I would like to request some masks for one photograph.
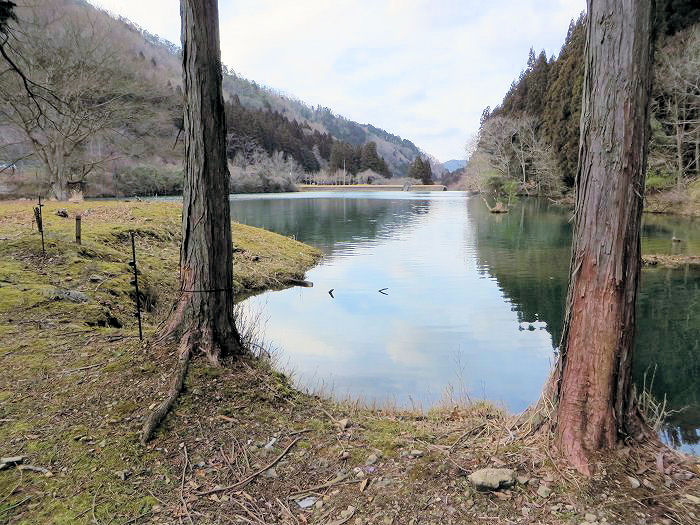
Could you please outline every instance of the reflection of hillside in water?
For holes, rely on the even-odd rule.
[[[518,204],[509,214],[493,215],[479,202],[472,199],[470,209],[476,243],[476,258],[479,269],[495,278],[506,297],[513,305],[521,322],[544,321],[555,345],[559,342],[563,317],[562,305],[566,294],[570,251],[571,227],[563,212],[535,199],[528,199]]]
[[[393,237],[399,229],[410,229],[421,216],[429,212],[431,200],[413,200],[397,198],[361,198],[354,195],[329,197],[304,194],[294,198],[259,197],[253,198],[235,198],[231,204],[232,219],[239,222],[264,228],[286,236],[290,236],[321,249],[328,256],[342,250],[345,243],[364,243]]]
[[[470,202],[470,215],[473,220],[477,263],[480,269],[496,279],[505,296],[512,304],[522,322],[544,321],[555,346],[560,342],[569,266],[571,230],[567,212],[554,207],[545,202],[528,199],[517,204],[509,214],[493,216],[475,199]],[[682,411],[671,416],[665,434],[670,443],[691,445],[699,443],[698,430],[700,426],[700,271],[648,269],[643,272],[638,308],[638,331],[633,370],[635,380],[641,387],[646,370],[649,378],[655,370],[652,392],[657,399],[666,398],[670,409]],[[671,252],[670,233],[679,232],[687,239],[697,235],[690,221],[655,217],[645,220],[643,245],[648,249]]]
[[[672,443],[699,444],[700,440],[698,433],[700,422],[700,272],[687,270],[652,269],[643,271],[642,286],[638,307],[638,327],[637,344],[634,363],[634,375],[638,385],[642,383],[646,371],[648,379],[653,375],[652,391],[658,400],[666,395],[670,408],[682,412],[672,415],[670,422],[675,428],[667,428],[667,437]]]

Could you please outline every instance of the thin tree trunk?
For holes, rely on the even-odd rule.
[[[675,127],[676,129],[676,151],[677,173],[677,188],[681,190],[684,172],[683,159],[683,146],[684,124],[680,120],[678,105],[677,103],[674,111],[676,123]]]
[[[51,193],[56,200],[63,201],[68,200],[67,182],[67,178],[65,162],[65,156],[61,147],[55,145],[51,147],[44,160],[47,171]]]
[[[59,181],[55,181],[51,183],[51,193],[56,200],[61,201],[68,201],[68,193],[66,188],[64,184]]]
[[[52,166],[48,167],[49,173],[49,181],[51,193],[56,200],[61,201],[66,201],[68,198],[68,194],[66,181],[65,168],[60,160]]]
[[[631,381],[631,368],[635,329],[635,314],[640,272],[640,230],[648,140],[649,103],[653,54],[653,0],[588,0],[588,20],[579,159],[576,188],[577,198],[570,279],[560,357],[550,388],[557,403],[555,426],[558,445],[564,456],[582,473],[592,474],[591,456],[598,451],[615,447],[621,437],[641,437],[645,429],[636,409]]]
[[[229,173],[226,161],[226,131],[222,93],[222,73],[220,56],[217,0],[181,0],[183,71],[185,99],[185,182],[183,192],[182,242],[180,261],[181,295],[161,334],[161,338],[186,339],[217,365],[223,356],[241,353],[240,339],[234,324],[233,311],[233,264],[229,198]]]

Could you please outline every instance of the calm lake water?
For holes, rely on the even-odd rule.
[[[571,236],[570,213],[540,200],[522,199],[507,215],[491,215],[480,199],[457,192],[425,193],[384,192],[350,193],[322,192],[232,197],[232,217],[239,222],[262,227],[318,247],[325,255],[321,263],[306,275],[315,287],[269,292],[245,300],[244,307],[264,318],[266,340],[277,348],[281,366],[291,371],[301,385],[364,401],[427,408],[443,400],[447,392],[499,402],[512,411],[521,411],[537,398],[549,371],[560,336],[567,282]],[[645,269],[643,273],[634,372],[638,384],[654,375],[652,391],[660,400],[666,395],[669,408],[684,411],[674,414],[663,434],[668,442],[698,454],[700,448],[700,271],[687,269]],[[645,253],[700,253],[700,221],[662,216],[644,216],[643,245]],[[684,239],[683,243],[672,243],[672,236]]]

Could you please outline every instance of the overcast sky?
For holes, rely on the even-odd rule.
[[[337,113],[362,123],[369,123],[411,140],[422,149],[443,161],[464,158],[464,143],[478,128],[479,118],[484,107],[497,105],[526,62],[529,48],[545,49],[548,55],[559,53],[570,21],[586,8],[583,0],[219,0],[223,62],[245,77],[295,96],[310,104],[327,106]],[[128,18],[151,32],[179,44],[179,0],[90,0],[95,4]]]

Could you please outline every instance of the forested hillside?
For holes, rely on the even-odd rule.
[[[246,108],[275,111],[289,120],[308,125],[311,130],[329,134],[335,139],[357,147],[373,141],[376,145],[378,154],[384,158],[390,173],[399,176],[406,176],[410,164],[416,156],[422,154],[418,147],[410,141],[369,124],[360,124],[335,114],[330,108],[318,106],[313,107],[293,98],[240,76],[229,68],[224,68],[224,90],[228,97],[237,96],[240,104]]]
[[[88,195],[118,195],[179,192],[181,185],[182,86],[179,47],[154,35],[124,19],[116,19],[83,0],[32,0],[17,8],[18,19],[11,27],[9,52],[26,74],[34,93],[23,90],[20,76],[5,73],[0,76],[0,162],[0,192],[19,194],[49,193],[63,197],[80,188]],[[296,181],[318,171],[346,170],[350,176],[363,172],[385,177],[406,176],[410,164],[421,152],[413,143],[369,124],[362,125],[336,115],[329,108],[313,107],[238,76],[231,68],[223,67],[223,81],[228,130],[228,150],[236,191],[272,191],[290,189]]]
[[[503,193],[554,194],[566,193],[573,187],[576,174],[584,67],[584,53],[586,18],[583,12],[578,19],[571,21],[564,44],[558,56],[547,57],[543,50],[538,55],[531,48],[526,67],[510,88],[499,107],[484,109],[479,133],[471,145],[472,155],[462,183],[473,189],[479,189]],[[675,191],[675,199],[691,198],[700,177],[700,10],[697,3],[687,0],[666,0],[657,3],[657,30],[659,34],[655,64],[655,79],[650,119],[653,133],[650,149],[647,178],[647,192]]]
[[[291,135],[298,126],[305,129],[314,136],[313,144],[318,145],[320,150],[315,152],[318,161],[330,161],[330,153],[326,146],[331,144],[329,138],[355,147],[355,152],[360,147],[373,141],[376,145],[377,154],[385,160],[387,170],[385,175],[406,176],[411,162],[419,155],[425,155],[417,146],[410,141],[369,124],[360,124],[334,113],[330,108],[310,105],[274,89],[242,77],[231,67],[223,66],[223,84],[225,97],[228,103],[237,104],[243,108],[258,111],[258,122],[261,114],[270,113],[263,118],[283,124]],[[148,32],[125,19],[119,19],[131,31],[139,33],[149,45],[150,51],[167,63],[173,85],[177,88],[181,83],[180,78],[179,47]],[[300,154],[294,158],[308,171],[316,171],[313,161],[304,162],[304,155],[308,160],[308,153]],[[273,144],[275,150],[283,152],[285,144],[280,146]],[[249,122],[244,122],[240,125],[244,127],[250,126]],[[264,149],[269,149],[269,142]],[[343,166],[332,166],[337,169]]]

